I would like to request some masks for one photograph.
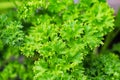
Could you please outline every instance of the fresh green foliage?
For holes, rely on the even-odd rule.
[[[23,4],[19,11],[19,15],[22,21],[23,20],[29,22],[33,20],[32,22],[33,26],[31,26],[28,32],[28,35],[25,36],[24,44],[21,48],[22,53],[27,56],[34,56],[35,54],[39,54],[40,59],[39,60],[35,62],[35,66],[33,69],[35,73],[34,79],[36,80],[43,79],[56,80],[54,79],[61,80],[72,79],[76,79],[78,80],[81,76],[85,80],[83,73],[84,71],[82,65],[82,61],[85,55],[91,50],[92,50],[100,44],[102,43],[102,37],[107,33],[112,30],[113,24],[113,19],[111,10],[110,10],[106,4],[101,2],[101,3],[96,0],[87,3],[84,0],[77,4],[74,4],[72,0],[68,1],[64,0],[65,1],[59,1],[49,0],[48,2],[44,1],[35,1],[31,0],[33,1],[27,1],[25,5]],[[34,11],[39,10],[36,12]],[[105,13],[102,12],[106,11],[105,12]]]
[[[87,64],[86,68],[87,67],[85,71],[85,74],[89,75],[88,76],[88,80],[119,80],[120,78],[120,61],[118,56],[112,53],[107,53],[103,54],[98,55],[100,56],[94,57],[94,59],[90,59],[88,60],[86,66]]]
[[[1,56],[0,61],[0,80],[19,80],[17,79],[24,80],[29,80],[27,79],[32,80],[33,76],[32,72],[33,74],[32,69],[33,65],[31,64],[32,62],[31,60],[27,59],[23,56],[19,54],[19,52],[18,48],[9,47],[7,48],[6,46],[4,51],[1,51],[0,56]]]
[[[4,43],[5,44],[9,44],[10,46],[19,45],[20,45],[22,40],[23,40],[23,36],[24,34],[22,30],[20,30],[22,27],[19,23],[15,22],[10,22],[12,23],[8,23],[10,24],[6,26],[2,32],[1,30],[1,36],[0,36],[2,40]],[[19,38],[16,38],[17,37]]]
[[[24,37],[24,34],[22,30],[21,30],[23,26],[21,25],[19,21],[17,21],[15,14],[17,13],[14,11],[10,11],[10,12],[6,14],[2,14],[0,17],[0,24],[1,22],[0,27],[1,31],[0,32],[0,38],[3,42],[4,45],[15,46],[20,45]]]
[[[2,72],[0,72],[0,79],[3,80],[19,80],[17,79],[25,80],[29,80],[27,79],[31,80],[33,75],[32,76],[32,71],[29,70],[33,69],[31,67],[33,66],[28,65],[30,66],[25,67],[25,66],[20,64],[20,63],[16,61],[12,62],[11,60],[11,62],[7,64]],[[27,71],[26,69],[27,67]]]
[[[90,63],[91,64],[90,68],[85,66],[85,64],[89,64],[86,62],[88,60],[89,56],[88,55],[92,55],[93,52],[96,47],[99,47],[101,44],[103,44],[102,40],[104,39],[103,37],[113,30],[113,26],[115,25],[113,23],[114,22],[114,17],[112,16],[113,15],[113,11],[109,7],[107,3],[105,3],[104,1],[100,1],[100,0],[91,0],[91,1],[88,1],[88,0],[81,0],[76,3],[74,3],[74,0],[26,0],[26,1],[21,1],[19,6],[16,6],[15,10],[11,10],[9,13],[0,14],[0,29],[2,30],[0,31],[0,44],[2,45],[0,46],[0,51],[1,51],[0,55],[4,56],[0,59],[0,65],[2,64],[4,64],[4,60],[7,61],[10,59],[11,60],[11,56],[15,56],[15,58],[16,60],[13,60],[13,61],[7,62],[7,64],[3,65],[3,70],[0,70],[0,79],[7,80],[7,79],[12,79],[12,80],[19,79],[19,78],[23,80],[89,80],[94,78],[91,77],[93,73],[94,75],[96,76],[95,79],[98,79],[97,77],[104,79],[104,77],[101,76],[119,74],[119,71],[115,73],[114,73],[114,69],[113,69],[112,73],[109,73],[109,71],[106,70],[108,66],[109,67],[109,69],[115,68],[115,71],[119,70],[119,64],[117,63],[119,60],[114,54],[110,54],[110,55],[103,55],[93,59],[93,61],[96,61],[95,64],[92,63]],[[99,61],[102,61],[103,59],[107,57],[108,60],[103,62],[102,64],[103,66],[106,66],[102,74],[98,70],[103,67],[102,66],[100,68],[96,68],[96,72],[100,73],[100,75],[95,75],[94,71],[93,72],[91,72],[93,67],[99,65]],[[112,59],[114,59],[113,62],[116,62],[112,65],[112,68],[111,67],[109,67],[110,63],[109,60],[111,60],[112,63]],[[116,78],[116,76],[111,77],[114,79],[120,79],[119,76]],[[105,76],[105,78],[111,78],[110,76]],[[118,66],[114,67],[114,64],[116,63]],[[21,57],[21,54],[24,55],[24,57],[23,56]],[[22,62],[19,61],[22,58]],[[5,47],[7,50],[5,51]],[[88,61],[88,62],[90,61],[92,62],[91,60]],[[0,69],[2,66],[0,66]],[[32,71],[35,73],[32,73]]]

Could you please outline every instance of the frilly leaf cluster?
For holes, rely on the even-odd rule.
[[[104,36],[108,33],[113,30],[114,22],[113,12],[109,7],[107,3],[96,0],[90,0],[92,1],[85,0],[81,0],[76,3],[72,0],[27,0],[25,1],[21,1],[21,5],[17,7],[16,14],[17,12],[16,16],[14,16],[9,21],[9,18],[5,16],[4,15],[0,17],[0,22],[3,24],[0,24],[0,28],[1,28],[0,34],[1,44],[9,46],[15,46],[19,49],[18,51],[27,57],[35,61],[34,64],[33,70],[34,74],[34,80],[86,80],[88,75],[84,74],[85,70],[83,64],[84,57],[92,52],[97,47],[101,44],[103,44],[102,39],[103,41],[103,36]],[[16,63],[12,66],[14,67]],[[8,23],[5,22],[8,21]],[[3,45],[1,48],[2,49]]]

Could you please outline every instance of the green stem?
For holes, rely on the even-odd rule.
[[[119,33],[120,29],[116,30],[115,30],[108,34],[108,35],[104,43],[104,45],[101,50],[100,53],[101,53],[105,52],[110,44],[117,35]]]

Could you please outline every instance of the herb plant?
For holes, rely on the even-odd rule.
[[[118,57],[113,54],[102,54],[96,58],[89,57],[91,56],[96,56],[95,52],[95,49],[100,46],[103,42],[104,38],[103,37],[113,30],[114,23],[113,11],[104,0],[90,0],[92,1],[84,0],[79,0],[76,2],[73,0],[28,0],[24,1],[18,1],[15,5],[15,9],[10,9],[10,11],[1,14],[0,17],[0,54],[2,56],[0,59],[0,80],[14,80],[18,79],[23,80],[93,80],[93,75],[95,76],[94,80],[104,79],[104,78],[108,77],[109,80],[113,74],[112,80],[116,79],[120,79],[119,72],[118,70],[120,65],[117,61],[119,61]],[[115,63],[111,66],[116,68],[111,72],[107,71],[106,68],[113,69],[108,65],[110,65],[109,60]],[[102,71],[104,72],[97,76],[93,69],[95,65],[96,72],[100,74],[99,69],[104,67]],[[100,65],[100,60],[102,63],[102,67],[96,67],[98,65]],[[103,62],[106,56],[108,61]],[[87,64],[90,62],[96,62],[94,63]],[[116,66],[112,66],[116,63]],[[91,65],[88,67],[85,65]],[[109,75],[111,76],[103,76],[105,75]],[[117,74],[117,78],[116,77]]]

